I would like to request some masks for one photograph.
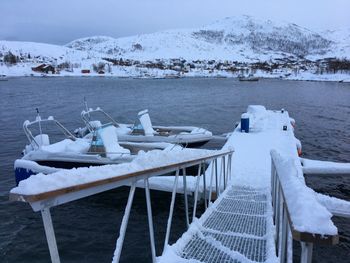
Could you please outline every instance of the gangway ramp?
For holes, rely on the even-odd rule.
[[[160,262],[168,262],[173,259],[173,262],[196,260],[200,262],[215,262],[219,263],[238,262],[276,262],[273,228],[271,200],[269,189],[257,189],[235,186],[231,186],[224,191],[217,201],[213,203],[201,217],[201,218],[192,223],[188,231],[178,240],[174,246],[168,248],[161,258]]]
[[[339,242],[337,232],[331,220],[331,214],[318,203],[314,194],[305,184],[302,167],[297,153],[298,141],[294,135],[294,129],[288,112],[284,110],[276,111],[267,111],[263,106],[248,106],[251,128],[249,133],[241,133],[239,125],[228,139],[223,149],[234,149],[235,153],[231,158],[232,165],[230,172],[232,176],[225,191],[216,191],[219,196],[215,203],[210,203],[209,207],[201,217],[193,221],[189,228],[175,244],[168,246],[159,259],[161,263],[170,262],[211,262],[220,263],[243,262],[292,262],[292,239],[301,243],[301,262],[310,263],[312,259],[313,244],[322,244],[333,245]],[[282,153],[283,157],[279,158],[277,153],[271,158],[271,151]],[[209,166],[206,173],[207,177],[211,175]]]

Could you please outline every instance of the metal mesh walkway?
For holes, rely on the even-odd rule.
[[[229,263],[234,262],[264,262],[268,261],[268,244],[272,243],[267,241],[271,237],[267,234],[268,228],[272,227],[271,218],[271,207],[269,193],[266,189],[259,189],[239,188],[231,186],[220,197],[202,216],[198,221],[192,224],[188,232],[170,249],[174,249],[176,254],[185,261],[190,260],[197,260],[201,262]]]

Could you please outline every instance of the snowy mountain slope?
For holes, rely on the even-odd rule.
[[[330,50],[334,42],[314,32],[290,23],[275,23],[271,21],[265,21],[259,20],[246,16],[238,16],[220,20],[210,25],[197,29],[175,30],[159,32],[123,38],[115,39],[107,37],[94,37],[76,40],[66,45],[68,47],[80,50],[92,50],[98,52],[116,56],[121,56],[126,58],[143,60],[181,58],[194,60],[197,59],[234,60],[241,61],[267,60],[292,55],[296,56],[321,55]]]
[[[55,73],[62,75],[84,75],[87,70],[89,75],[103,74],[126,77],[161,77],[206,76],[235,77],[239,75],[250,74],[267,77],[290,78],[299,78],[302,74],[304,79],[333,79],[325,74],[333,75],[340,74],[335,78],[342,81],[348,78],[350,71],[350,30],[328,31],[317,33],[291,23],[255,19],[247,16],[239,16],[222,19],[204,27],[192,29],[171,30],[116,39],[108,36],[95,36],[75,40],[64,46],[28,42],[0,41],[0,75],[17,76],[47,74],[43,72],[34,72],[31,68],[43,63],[49,64],[55,68]]]
[[[350,28],[342,28],[344,29],[335,30],[331,30],[323,31],[322,34],[324,36],[328,39],[333,41],[335,43],[334,45],[334,49],[327,54],[330,57],[349,58],[350,56]]]
[[[92,52],[81,51],[62,46],[40,43],[30,42],[8,41],[0,41],[0,53],[10,52],[16,56],[20,56],[28,60],[33,61],[33,60],[51,62],[56,61],[57,63],[62,62],[69,61],[73,63],[80,63],[82,60],[89,59],[89,57],[101,57],[101,55]]]

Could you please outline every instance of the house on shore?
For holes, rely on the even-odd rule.
[[[56,72],[56,70],[54,66],[47,64],[40,64],[40,65],[36,67],[32,67],[32,70],[35,72],[43,73],[50,74],[48,73],[55,74]]]

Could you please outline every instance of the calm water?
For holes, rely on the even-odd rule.
[[[23,120],[34,118],[36,106],[40,108],[43,116],[53,115],[71,130],[82,125],[80,114],[83,108],[83,97],[86,96],[90,107],[100,106],[121,122],[134,122],[138,111],[148,108],[154,124],[192,125],[204,127],[218,134],[232,131],[234,124],[249,104],[262,104],[269,108],[277,109],[286,108],[297,121],[296,136],[302,141],[304,156],[317,159],[350,162],[350,83],[303,82],[272,80],[265,80],[254,83],[244,83],[229,79],[199,79],[147,80],[98,78],[19,78],[0,83],[1,144],[0,161],[0,262],[49,262],[49,255],[40,215],[32,212],[28,205],[8,202],[8,191],[14,186],[13,161],[19,157],[23,147],[27,142],[22,130]],[[125,188],[111,191],[55,208],[52,214],[62,262],[110,262],[113,252],[128,193]],[[146,210],[143,190],[137,190],[122,255],[122,262],[150,262],[150,256]],[[334,218],[339,229],[341,244],[331,249],[326,247],[316,248],[314,254],[315,262],[339,262],[339,257],[346,263],[350,253],[350,220]],[[350,200],[350,176],[310,176],[307,180],[308,184],[317,191]],[[170,194],[155,191],[151,193],[158,249],[162,247],[170,201]],[[184,208],[181,196],[177,201],[171,240],[175,241],[184,230]],[[208,147],[219,147],[214,141]]]

